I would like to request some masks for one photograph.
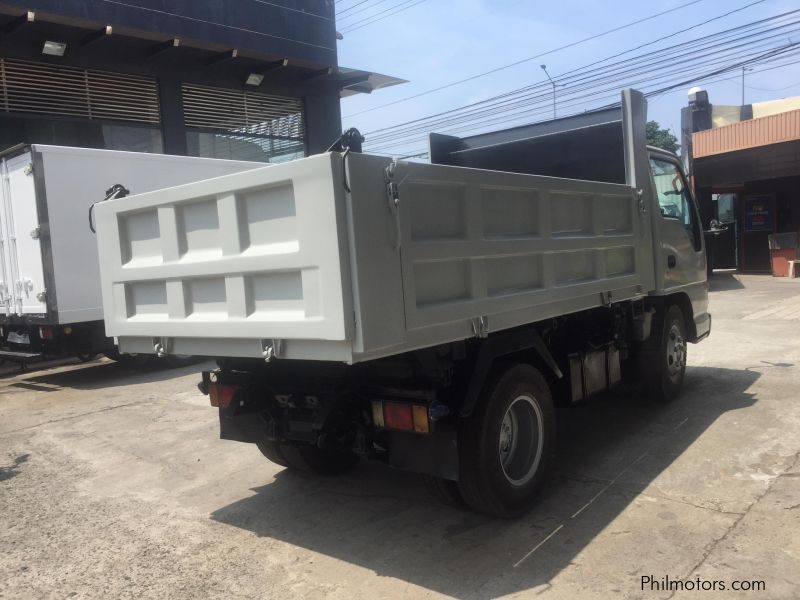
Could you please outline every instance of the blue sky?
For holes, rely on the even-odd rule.
[[[498,73],[393,106],[350,117],[349,115],[519,60],[686,3],[688,0],[666,0],[656,3],[627,0],[608,1],[566,0],[544,3],[531,0],[428,0],[401,13],[348,34],[338,44],[340,65],[369,70],[410,80],[408,84],[342,100],[345,127],[354,126],[365,132],[465,105],[509,90],[546,80],[539,65],[546,62],[549,73],[558,81],[558,74],[751,3],[753,0],[706,0],[647,22]],[[800,62],[785,68],[760,72],[757,66],[745,76],[746,103],[800,95]],[[795,0],[767,0],[736,14],[671,39],[670,44],[693,40],[711,33],[799,8]],[[649,116],[678,134],[681,108],[686,105],[686,90],[681,89],[660,96],[650,103]],[[705,85],[713,104],[739,104],[741,100],[741,76],[730,75],[733,79]],[[354,0],[341,1],[343,7],[353,4]],[[345,29],[347,20],[341,20],[338,29]],[[790,41],[800,41],[799,35]]]

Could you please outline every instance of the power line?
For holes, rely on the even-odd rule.
[[[350,18],[357,14],[361,13],[365,11],[373,9],[379,5],[384,3],[389,0],[370,0],[374,2],[373,4],[361,8],[343,16],[341,15],[349,10],[351,10],[364,3],[365,2],[360,2],[355,5],[350,9],[346,9],[341,12],[343,13],[337,13],[337,17],[341,17],[342,20]]]
[[[120,0],[99,0],[106,3],[163,15],[205,24],[244,32],[266,37],[275,38],[307,46],[310,46],[327,50],[335,50],[335,47],[326,46],[283,36],[272,34],[241,27],[214,22],[204,19],[189,16],[158,9],[126,3]],[[312,13],[304,13],[310,16],[321,17]]]
[[[706,0],[694,0],[672,8],[637,20],[547,51],[539,54],[516,61],[481,73],[403,98],[344,116],[348,118],[367,113],[414,99],[449,88],[529,62],[534,60],[617,32],[699,3]],[[757,0],[749,4],[704,22],[696,24],[688,29],[684,29],[654,41],[651,44],[700,26],[761,3],[767,0]]]
[[[568,97],[566,106],[592,98],[597,101],[597,94],[604,92],[597,86],[608,85],[615,91],[621,86],[648,84],[652,85],[673,82],[676,75],[688,75],[688,80],[672,84],[663,90],[671,89],[733,68],[738,68],[743,64],[753,64],[789,52],[797,52],[797,43],[764,49],[770,39],[781,38],[800,30],[785,31],[787,27],[797,25],[800,21],[794,21],[747,36],[739,34],[743,26],[717,33],[687,45],[683,44],[666,50],[683,49],[683,55],[661,51],[633,58],[634,63],[649,60],[649,64],[631,67],[631,60],[602,69],[590,71],[588,76],[579,72],[571,78],[576,79],[567,89]],[[519,100],[507,97],[500,102],[490,103],[479,112],[473,109],[473,114],[457,115],[436,121],[428,120],[415,126],[397,130],[390,128],[376,131],[377,137],[368,133],[368,144],[383,149],[401,146],[407,147],[423,128],[429,131],[434,127],[440,127],[449,132],[456,128],[473,129],[477,126],[483,127],[497,121],[506,123],[538,111],[534,109],[520,111],[523,107],[541,105],[550,97],[543,91],[537,95]],[[750,42],[719,44],[715,39],[733,33],[737,33],[734,42],[761,35]],[[709,55],[707,49],[722,46]],[[773,20],[787,15],[779,15],[763,21]],[[706,71],[717,66],[722,71]],[[692,47],[701,43],[706,45],[698,49]],[[663,89],[655,89],[651,93],[661,93]],[[500,115],[513,110],[513,115]],[[575,95],[584,91],[589,92],[581,96]],[[698,73],[699,68],[706,70]],[[621,68],[620,64],[629,68]]]
[[[348,7],[344,8],[340,11],[335,13],[337,17],[347,12],[352,10],[357,7],[366,3],[375,0],[361,0]],[[380,2],[384,0],[378,0]]]
[[[706,80],[710,73],[704,73],[695,76],[688,81],[683,81],[658,90],[646,93],[647,97],[655,97],[673,89]],[[614,86],[604,90],[585,95],[584,97],[592,97],[596,100],[608,100],[612,101],[619,97],[619,86]],[[491,125],[497,122],[501,123],[508,127],[512,127],[518,124],[531,124],[530,116],[528,116],[523,123],[518,123],[519,118],[510,120],[506,118],[482,123],[480,130],[486,130]],[[446,132],[452,134],[462,131],[469,131],[473,133],[479,133],[473,125],[449,130]],[[370,148],[370,152],[384,152],[391,153],[393,146],[389,145],[377,148]],[[536,111],[526,111],[532,115],[549,115],[549,108],[543,107]],[[760,72],[797,64],[798,60],[776,66],[769,69],[761,69]],[[741,62],[733,65],[727,65],[724,71],[735,71],[741,67]],[[576,108],[584,106],[583,100],[578,99],[568,104]],[[615,106],[618,102],[613,103],[593,108],[593,110]],[[409,155],[421,152],[416,150],[405,150],[404,154]],[[585,111],[581,110],[576,110],[569,115],[577,114]],[[608,93],[598,98],[597,93]],[[712,83],[723,80],[706,81]],[[759,58],[754,60],[758,62]]]
[[[662,90],[646,93],[647,98],[655,98],[675,89],[691,83],[699,83],[710,84],[738,80],[738,76],[707,80],[708,73],[694,77],[691,81],[674,84]],[[428,150],[414,149],[416,150],[406,150],[401,158],[419,158],[428,155]],[[761,73],[800,64],[800,61],[785,62],[768,68],[759,69],[755,72]],[[614,88],[609,95],[601,96],[601,99],[613,100],[619,97],[619,88]],[[381,148],[370,148],[370,152],[385,153],[390,153],[392,146],[385,146]],[[725,71],[734,71],[739,69],[742,65],[728,65]],[[618,101],[592,110],[596,110],[618,106]],[[549,108],[543,108],[534,113],[541,115],[549,114]],[[468,127],[447,131],[453,133],[473,128]],[[510,127],[516,126],[518,123],[502,120]],[[571,116],[585,111],[577,110],[566,116]],[[576,106],[580,103],[573,102],[569,106]],[[751,65],[761,61],[757,58]],[[527,120],[524,124],[530,124],[531,120]]]
[[[366,18],[347,25],[341,32],[344,33],[349,33],[390,17],[425,2],[425,0],[405,0],[394,6],[372,15]],[[394,11],[388,14],[384,14],[390,11]]]
[[[688,81],[674,82],[675,75],[687,74],[685,67],[670,72],[629,81],[624,84],[609,82],[605,82],[606,88],[585,86],[576,92],[584,91],[588,93],[574,96],[562,104],[562,108],[579,107],[585,108],[586,100],[593,100],[596,106],[598,101],[607,97],[599,95],[606,93],[611,93],[610,100],[616,98],[620,87],[637,87],[644,89],[655,84],[673,82],[667,87],[648,92],[649,95],[658,95],[676,87],[681,87],[716,74],[719,71],[693,73]],[[490,119],[482,119],[476,124],[462,124],[454,123],[439,130],[444,133],[456,133],[462,131],[476,131],[476,127],[482,131],[495,124],[501,124],[509,127],[520,121],[531,123],[530,118],[534,116],[549,114],[550,108],[545,106],[548,102],[544,99],[533,105],[539,107],[523,110],[512,115],[500,116]],[[370,151],[379,150],[387,150],[397,147],[405,147],[418,140],[420,136],[412,136],[405,142],[388,138],[380,142],[369,136]],[[724,64],[723,70],[731,70],[740,68],[742,64],[741,59],[737,58],[737,62]],[[759,55],[743,62],[747,64],[754,64],[763,60],[764,56]],[[706,67],[706,69],[719,65],[718,61]]]
[[[606,61],[611,57],[581,67],[560,75],[556,79],[561,82],[573,80],[573,84],[581,79],[574,79],[579,76],[586,80],[585,74],[611,72],[623,66],[628,69],[637,62],[647,61],[651,57],[655,57],[655,63],[672,60],[670,54],[686,55],[693,48],[701,46],[693,51],[697,54],[713,49],[718,49],[723,44],[706,43],[730,35],[736,35],[736,42],[751,36],[744,36],[742,31],[762,26],[766,23],[783,18],[799,11],[795,10],[747,25],[716,33],[699,40],[681,44],[651,52],[628,60],[611,64],[599,70],[589,71],[587,67]],[[500,101],[505,102],[517,95],[538,89],[543,89],[544,83],[539,83],[506,93],[456,109],[417,119],[401,124],[383,128],[368,133],[373,134],[388,131],[395,133],[416,124],[428,127],[441,124],[434,119],[468,110],[476,111],[479,106],[488,107],[480,110],[495,110]],[[781,26],[794,25],[794,22]],[[653,66],[652,62],[646,66]]]

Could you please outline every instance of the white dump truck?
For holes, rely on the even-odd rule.
[[[219,369],[202,374],[201,388],[219,410],[222,438],[254,443],[268,459],[289,468],[333,475],[354,467],[362,456],[382,460],[394,467],[422,473],[438,497],[494,515],[517,515],[528,507],[541,484],[554,447],[554,402],[579,402],[612,387],[628,375],[641,378],[652,395],[668,400],[680,393],[688,345],[710,334],[703,234],[695,204],[677,156],[645,146],[646,103],[640,92],[625,90],[618,108],[466,138],[431,135],[431,164],[405,162],[345,149],[260,169],[102,203],[96,207],[106,333],[117,338],[123,352],[203,355],[217,358]]]
[[[115,194],[127,192],[140,193],[255,168],[259,163],[43,145],[22,145],[0,152],[0,338],[0,359],[25,363],[42,357],[75,356],[86,359],[101,353],[119,357],[113,342],[104,332],[97,245],[87,220],[90,208],[117,184]]]

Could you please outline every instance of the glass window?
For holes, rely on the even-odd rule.
[[[701,248],[700,233],[695,212],[693,206],[691,196],[677,164],[663,159],[651,158],[650,163],[657,196],[662,217],[678,220],[682,223],[696,250]]]
[[[303,142],[289,143],[268,138],[254,137],[230,133],[215,133],[188,131],[187,136],[187,147],[189,156],[273,163],[287,161],[306,156]]]
[[[713,194],[712,199],[716,204],[717,220],[721,223],[733,223],[735,220],[734,204],[735,194],[731,193],[724,193],[722,194]]]
[[[0,150],[20,144],[43,144],[156,153],[163,153],[162,134],[160,128],[135,125],[127,125],[97,121],[49,119],[41,116],[22,117],[1,115],[0,120]]]

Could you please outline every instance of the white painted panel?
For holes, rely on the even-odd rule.
[[[472,337],[476,318],[486,317],[492,332],[601,305],[610,292],[616,301],[645,295],[641,281],[653,264],[638,259],[650,216],[640,212],[635,189],[619,185],[410,163],[398,163],[399,202],[388,202],[385,171],[390,159],[357,154],[348,157],[343,176],[341,156],[334,153],[106,203],[97,208],[109,333],[120,338],[123,351],[149,347],[154,337],[167,340],[167,346],[213,356],[261,356],[265,344],[280,340],[280,358],[357,361]],[[157,264],[138,266],[123,262],[126,218],[152,210],[161,215],[186,214],[194,210],[210,235],[194,262],[179,251],[170,259],[168,249],[180,246],[181,224],[160,231],[162,254]],[[160,288],[152,303],[161,312],[144,313],[115,291],[120,286],[150,285],[152,281],[181,282],[182,286]],[[185,312],[172,310],[165,318],[164,307],[185,306]],[[352,193],[343,192],[345,175]],[[216,220],[207,208],[217,206]]]
[[[5,161],[6,196],[3,209],[3,221],[4,237],[7,242],[7,251],[10,277],[7,284],[11,294],[11,313],[19,315],[45,314],[47,310],[41,238],[40,222],[37,208],[35,184],[30,153],[25,153]]]
[[[219,338],[245,338],[255,340],[251,347],[260,348],[260,340],[319,340],[337,343],[353,337],[347,264],[342,264],[341,255],[347,256],[343,220],[343,187],[333,177],[342,168],[339,155],[320,156],[112,201],[97,206],[98,238],[104,284],[107,334],[118,337]],[[131,223],[144,222],[147,215],[158,214],[158,243],[141,246],[143,260],[136,262],[136,248],[130,245]],[[142,239],[156,230],[151,225],[140,227]],[[127,290],[124,294],[114,293],[121,285]]]
[[[261,163],[41,145],[32,146],[35,167],[34,177],[37,181],[37,203],[46,207],[46,214],[39,215],[45,222],[49,234],[41,239],[52,257],[44,262],[51,281],[48,304],[56,312],[60,323],[82,322],[103,319],[102,299],[96,237],[88,228],[87,216],[90,206],[104,198],[106,190],[116,183],[122,184],[134,194],[170,187],[221,175],[262,167]],[[122,237],[120,247],[121,257],[128,267],[156,266],[162,261],[162,226],[177,228],[179,223],[184,225],[187,260],[203,256],[211,243],[204,239],[207,214],[196,213],[185,215],[165,214],[154,209],[127,214],[119,225]],[[170,252],[178,253],[177,247]]]

